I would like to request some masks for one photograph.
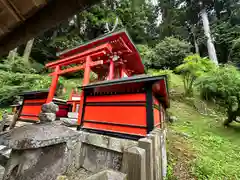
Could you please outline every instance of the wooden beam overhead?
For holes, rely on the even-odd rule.
[[[76,13],[81,11],[101,1],[99,0],[38,0],[0,0],[0,56],[7,54],[11,50],[20,45],[25,43],[29,40],[39,35],[47,30],[52,28]],[[24,3],[26,4],[24,7]]]

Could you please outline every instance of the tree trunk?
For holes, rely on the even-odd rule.
[[[10,51],[8,57],[8,59],[13,60],[14,60],[17,55],[18,46],[17,48],[16,46],[16,48]]]
[[[210,32],[210,29],[208,17],[206,10],[207,9],[203,7],[200,13],[202,19],[204,32],[206,37],[207,37],[207,45],[209,57],[217,66],[218,64],[218,63],[215,47],[212,40]]]
[[[195,52],[196,54],[200,54],[198,45],[195,39],[194,40]]]
[[[193,37],[194,45],[195,49],[195,53],[198,54],[200,54],[199,47],[197,41],[196,34],[195,36],[194,28],[191,28],[192,33]]]
[[[29,59],[32,49],[33,44],[34,42],[34,38],[28,41],[24,51],[24,54],[23,55],[25,63],[28,64],[29,63]]]

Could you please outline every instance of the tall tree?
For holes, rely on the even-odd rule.
[[[32,49],[34,41],[34,38],[28,41],[24,51],[23,57],[26,64],[29,64],[29,59]]]
[[[240,35],[240,5],[239,0],[223,0],[219,1],[215,1],[214,11],[216,14],[217,19],[212,21],[211,24],[212,31],[212,35],[215,41],[217,52],[218,52],[219,62],[224,63],[228,61],[234,62],[235,63],[239,65],[240,63],[239,59],[237,55],[238,54],[239,54],[238,48],[232,48],[237,41],[236,41]]]
[[[122,23],[122,26],[126,28],[130,34],[132,38],[135,43],[150,43],[158,36],[157,31],[157,22],[158,12],[157,8],[153,4],[146,1],[144,1],[141,5],[137,6],[134,8],[132,8],[132,1],[130,0],[121,0],[117,5],[117,7],[116,12]]]
[[[208,17],[206,9],[207,8],[203,6],[201,9],[200,14],[201,18],[202,18],[204,33],[207,39],[207,45],[209,57],[214,63],[218,65],[218,61],[216,52],[215,47],[213,41],[211,37],[211,33],[210,28]]]
[[[15,48],[9,52],[8,57],[8,59],[13,60],[14,60],[17,55],[18,47]]]
[[[212,0],[186,0],[186,3],[188,7],[188,15],[191,20],[190,23],[193,24],[197,24],[201,20],[203,26],[204,34],[207,40],[207,46],[209,58],[216,64],[218,64],[218,60],[217,57],[214,43],[211,36],[210,25],[208,16],[208,12],[212,9],[214,5],[214,1]],[[200,20],[199,18],[200,16]]]

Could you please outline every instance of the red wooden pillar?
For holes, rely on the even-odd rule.
[[[74,93],[74,89],[72,89],[71,92],[69,99],[69,100],[73,100],[72,99]]]
[[[109,78],[107,79],[111,80],[114,79],[114,62],[111,58],[109,68]]]
[[[76,110],[76,102],[73,102],[72,112],[75,112]]]
[[[123,78],[124,76],[124,69],[123,65],[120,69],[120,77]]]
[[[60,67],[58,66],[56,66],[54,74],[52,78],[52,82],[50,88],[47,100],[46,102],[48,103],[52,101],[54,97],[54,96],[57,86],[59,76],[58,73],[60,69]]]
[[[84,71],[84,75],[83,86],[88,84],[90,80],[90,68],[91,58],[88,56],[86,59],[86,65]]]
[[[87,85],[89,83],[90,79],[90,69],[91,71],[90,66],[91,60],[90,56],[87,56],[86,61],[86,63],[84,71],[84,75],[83,86]],[[78,117],[78,125],[79,125],[77,129],[80,130],[81,121],[83,113],[84,109],[83,111],[84,101],[84,91],[81,92],[81,97],[79,110]]]

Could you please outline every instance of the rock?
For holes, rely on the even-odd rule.
[[[128,147],[137,146],[138,144],[138,142],[133,140],[123,139],[113,137],[109,136],[96,134],[82,131],[80,131],[81,135],[81,141],[84,143],[98,147],[121,153],[122,153],[125,148]]]
[[[68,173],[67,175],[69,179],[70,180],[86,180],[86,178],[87,178],[93,175],[94,174],[88,171],[83,168],[81,168],[77,170],[70,174]]]
[[[79,133],[67,127],[61,125],[57,125],[53,123],[47,123],[43,124],[35,124],[27,125],[17,128],[15,128],[8,132],[1,135],[0,136],[0,144],[1,144],[13,149],[29,149],[38,148],[42,147],[49,146],[65,142],[72,139],[78,138],[80,135]]]
[[[0,150],[0,154],[6,156],[8,159],[10,157],[11,151],[13,149],[11,149],[7,147],[4,148]]]
[[[55,113],[59,111],[59,109],[58,105],[57,105],[52,102],[45,104],[43,104],[41,110],[43,111],[41,112],[48,113]]]
[[[127,180],[127,175],[120,172],[117,172],[109,170],[105,170],[105,171],[100,172],[94,175],[87,178],[86,180]]]
[[[80,155],[81,149],[80,134],[64,126],[58,125],[54,122],[52,123],[36,124],[28,125],[13,129],[5,133],[0,135],[0,144],[3,144],[9,147],[13,148],[9,159],[6,164],[6,160],[4,159],[4,164],[6,168],[4,175],[4,180],[56,180],[56,178],[61,179],[68,180],[63,176],[58,176],[64,174],[65,174],[71,170],[74,172],[80,168]],[[3,145],[1,148],[4,149]]]
[[[41,112],[39,115],[40,122],[51,122],[56,120],[56,114],[54,113],[47,113]]]
[[[171,122],[172,123],[177,121],[179,119],[175,116],[170,116],[169,118],[169,122]]]
[[[67,176],[58,176],[56,180],[68,180]]]
[[[115,171],[119,171],[121,167],[122,158],[122,154],[117,152],[112,151],[108,151],[108,149],[101,148],[90,145],[83,143],[82,148],[82,150],[80,162],[81,163],[83,168],[93,173],[99,172],[100,170],[109,168],[115,170]]]
[[[5,156],[1,154],[0,155],[0,166],[1,166],[5,167],[9,159],[10,158],[8,158]]]
[[[78,120],[77,119],[67,118],[60,118],[60,121],[62,121],[64,125],[69,126],[77,126],[78,124]]]
[[[13,150],[11,154],[10,158],[6,166],[3,180],[55,180],[59,174],[64,174],[68,165],[66,158],[66,143],[62,143],[55,145],[36,149],[20,150]]]
[[[9,126],[11,123],[13,119],[13,115],[7,115],[9,114],[5,111],[3,115],[2,116],[2,120],[0,122],[0,132],[4,131],[4,127],[7,126]]]
[[[190,135],[184,132],[180,133],[180,135],[184,137],[188,138],[192,137]]]

